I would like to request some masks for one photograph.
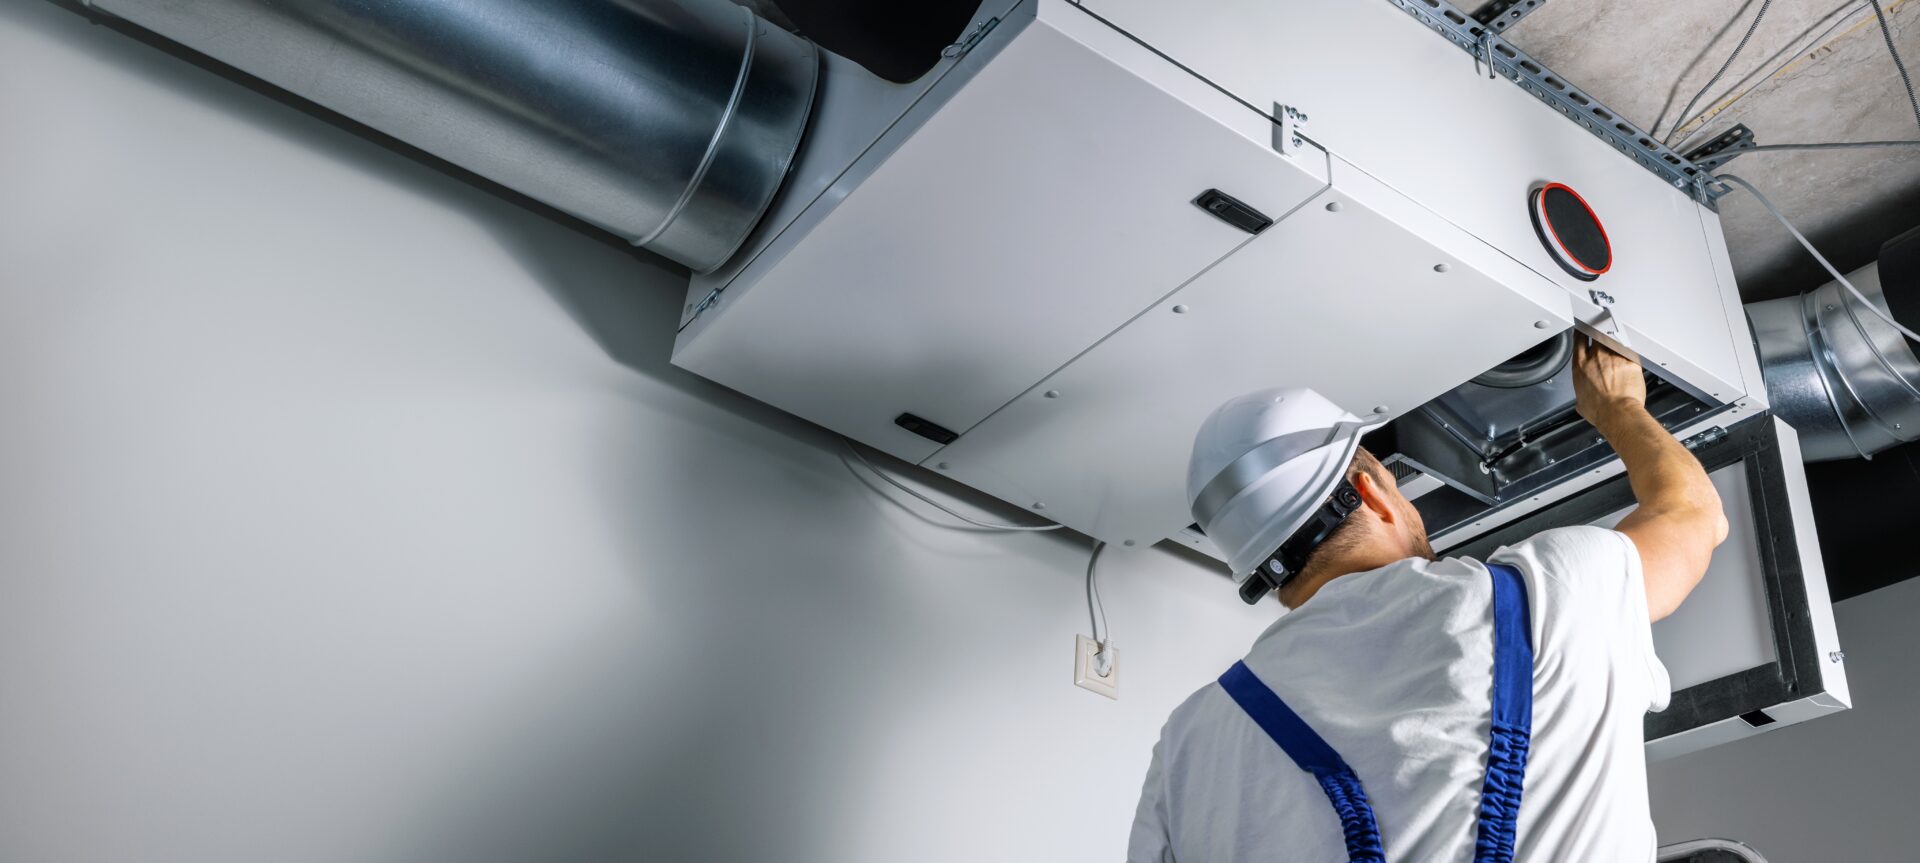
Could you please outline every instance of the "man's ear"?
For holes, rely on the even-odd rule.
[[[1383,523],[1392,524],[1399,520],[1399,513],[1383,489],[1367,471],[1362,470],[1353,475],[1349,480],[1361,498],[1363,507],[1373,512]]]

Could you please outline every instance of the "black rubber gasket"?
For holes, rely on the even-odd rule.
[[[1564,184],[1548,183],[1528,193],[1528,215],[1538,238],[1553,260],[1570,275],[1582,281],[1593,281],[1610,270],[1613,261],[1610,241],[1597,215],[1579,194]]]

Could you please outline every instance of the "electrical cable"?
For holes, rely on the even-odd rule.
[[[1868,0],[1859,0],[1834,9],[1821,21],[1840,16],[1812,39],[1804,42],[1796,38],[1769,57],[1761,66],[1780,61],[1757,78],[1753,72],[1745,76],[1728,90],[1728,94],[1752,81],[1753,85],[1741,91],[1730,101],[1715,107],[1710,106],[1691,116],[1683,116],[1668,134],[1686,133],[1679,144],[1672,145],[1674,150],[1682,151],[1705,131],[1706,123],[1729,110],[1760,89],[1763,84],[1800,59],[1801,55],[1818,48],[1826,38],[1850,20],[1855,14],[1868,8]],[[1821,22],[1817,22],[1801,33],[1802,38]],[[1689,130],[1687,126],[1696,122],[1700,123]],[[1727,98],[1724,93],[1714,101]]]
[[[1896,321],[1891,315],[1872,302],[1829,262],[1787,219],[1768,198],[1749,182],[1735,175],[1724,174],[1717,175],[1716,179],[1736,184],[1754,196],[1819,263],[1864,306],[1875,315],[1916,343],[1920,343],[1920,335]]]
[[[1096,575],[1096,563],[1105,545],[1104,541],[1096,541],[1089,556],[1086,574],[1086,590],[1092,637],[1104,649],[1106,628],[1104,606],[1098,595]],[[1094,618],[1096,606],[1098,606],[1098,619]]]
[[[1682,118],[1687,117],[1701,97],[1718,82],[1746,46],[1769,10],[1772,0],[1763,0],[1755,17],[1733,51],[1715,74],[1700,89],[1677,115]],[[1669,130],[1666,137],[1662,139],[1663,143],[1670,142],[1677,129],[1677,123],[1675,129]]]
[[[1916,123],[1920,125],[1920,99],[1916,98],[1912,81],[1897,48],[1887,20],[1879,0],[1868,0],[1871,4],[1890,55],[1900,75],[1915,115]]]
[[[1063,524],[1037,525],[1017,525],[986,522],[974,519],[943,504],[895,479],[864,456],[849,439],[842,437],[841,441],[847,450],[851,454],[877,476],[884,481],[943,512],[971,525],[992,530],[1013,531],[1050,531],[1065,528]]]

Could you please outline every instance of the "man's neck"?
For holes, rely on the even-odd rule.
[[[1361,547],[1349,550],[1336,557],[1323,561],[1317,559],[1279,591],[1279,599],[1289,608],[1299,608],[1325,585],[1338,577],[1377,569],[1405,559],[1394,550],[1382,547]]]

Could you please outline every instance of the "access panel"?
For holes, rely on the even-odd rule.
[[[675,364],[901,458],[918,461],[973,425],[1253,236],[1251,218],[1279,219],[1326,186],[1325,153],[1310,147],[1275,150],[1272,126],[1264,118],[1062,2],[1025,2],[996,20],[959,63],[770,241],[755,249],[711,298],[692,298],[698,311],[676,341]],[[1235,205],[1204,206],[1209,191],[1229,196]],[[839,81],[824,83],[830,99]]]
[[[1759,378],[1744,378],[1738,355],[1746,340],[1736,286],[1717,277],[1712,259],[1720,237],[1702,225],[1703,207],[1636,161],[1663,157],[1647,151],[1623,152],[1592,134],[1590,126],[1626,123],[1586,97],[1577,114],[1559,112],[1506,78],[1489,78],[1487,68],[1419,18],[1458,11],[1439,0],[1086,0],[1083,9],[1159,50],[1252,106],[1285,104],[1305,113],[1301,134],[1547,277],[1583,304],[1582,321],[1609,335],[1625,327],[1617,343],[1641,353],[1705,401],[1732,402],[1763,389]],[[1555,182],[1576,190],[1597,213],[1611,242],[1611,266],[1595,280],[1586,280],[1564,269],[1536,234],[1530,214],[1530,194]],[[1577,92],[1576,83],[1548,77],[1564,91]]]
[[[1185,484],[1187,459],[1199,424],[1217,405],[1246,392],[1278,385],[1309,386],[1357,415],[1397,416],[1529,346],[1571,326],[1566,298],[1549,283],[1372,178],[1337,160],[1332,167],[1333,188],[1276,224],[923,463],[962,481],[1111,543],[1147,545],[1181,531],[1189,522]]]
[[[1700,445],[1695,452],[1709,472],[1727,510],[1731,530],[1698,588],[1675,614],[1653,625],[1656,650],[1672,677],[1674,695],[1668,709],[1645,719],[1649,754],[1657,759],[1682,754],[1846,709],[1850,698],[1796,439],[1792,429],[1774,417],[1762,415],[1741,422],[1716,441]],[[1490,533],[1448,549],[1443,553],[1483,558],[1498,548],[1552,527],[1581,524],[1615,525],[1635,504],[1623,474]]]

